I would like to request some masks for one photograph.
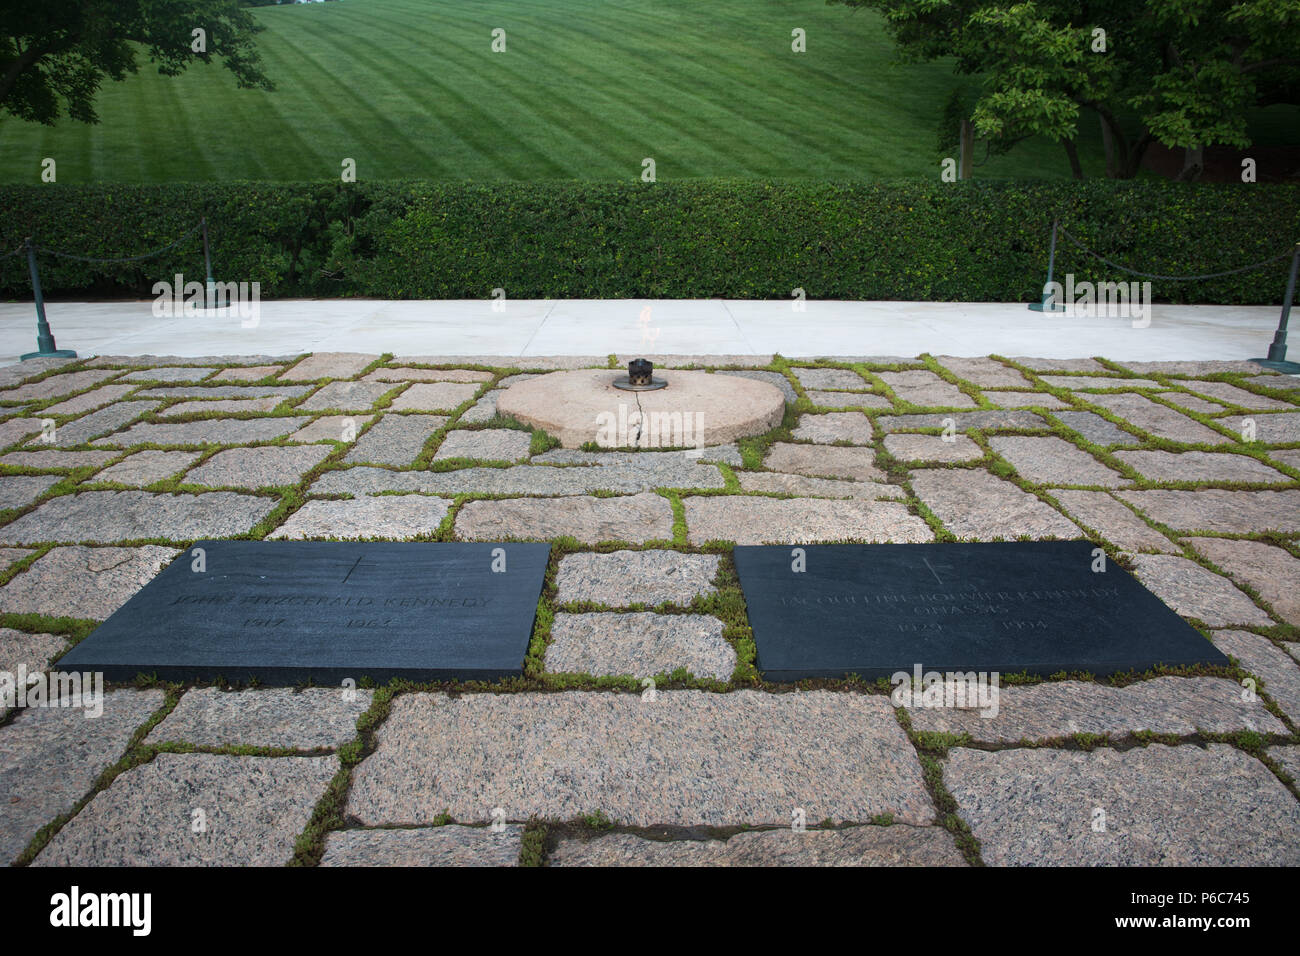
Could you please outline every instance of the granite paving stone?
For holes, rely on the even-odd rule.
[[[1122,450],[1115,453],[1116,458],[1130,465],[1145,477],[1154,481],[1183,482],[1289,482],[1294,480],[1250,456],[1241,454],[1192,451],[1178,453],[1156,450]]]
[[[79,414],[118,401],[133,390],[135,386],[111,384],[96,388],[53,405],[47,406],[40,411],[40,415],[66,415]]]
[[[603,541],[624,541],[640,543],[652,540],[671,540],[673,533],[673,511],[667,499],[653,493],[641,493],[635,495],[607,498],[577,496],[537,499],[521,498],[497,500],[470,501],[463,505],[455,521],[455,532],[460,540],[498,540],[509,538],[548,540],[567,535],[589,545]]]
[[[288,369],[279,377],[283,381],[313,381],[321,379],[349,379],[354,377],[379,358],[379,356],[359,353],[335,353],[324,352],[312,354]]]
[[[274,539],[327,538],[336,539],[397,539],[402,540],[435,534],[452,505],[450,501],[435,497],[415,494],[396,496],[389,495],[351,500],[308,500],[268,537]]]
[[[962,432],[972,428],[983,429],[1044,429],[1048,427],[1047,422],[1039,415],[1033,412],[1021,410],[979,410],[981,411],[881,416],[876,419],[877,427],[885,433],[915,429],[946,429],[950,422],[957,432]]]
[[[1020,371],[988,357],[968,358],[948,356],[938,356],[938,362],[955,375],[984,389],[991,388],[1022,388],[1028,386],[1029,382]]]
[[[295,431],[303,424],[304,419],[295,417],[265,417],[248,419],[216,419],[171,423],[138,423],[125,430],[101,438],[96,443],[123,447],[142,444],[177,445],[241,445],[250,443],[270,441]],[[59,444],[73,444],[65,440]]]
[[[509,824],[495,831],[490,827],[473,827],[450,825],[423,828],[377,829],[354,829],[331,832],[326,836],[325,849],[320,865],[324,867],[346,866],[421,867],[517,867],[522,847],[523,825]]]
[[[120,377],[119,381],[141,382],[194,383],[211,377],[218,378],[226,377],[225,371],[247,371],[243,369],[237,370],[223,370],[215,373],[211,367],[157,367],[134,370]],[[254,376],[259,378],[264,376]]]
[[[695,462],[720,462],[739,467],[743,465],[743,457],[735,443],[673,451],[640,450],[631,452],[619,451],[601,451],[591,452],[578,449],[555,448],[533,458],[533,464],[579,464],[612,467],[620,466],[635,467],[650,471],[659,471],[665,467],[664,463]]]
[[[1236,630],[1214,631],[1213,641],[1222,652],[1238,660],[1244,669],[1264,681],[1262,688],[1294,723],[1300,723],[1300,666],[1290,655],[1266,638],[1248,631]]]
[[[1300,626],[1300,560],[1284,549],[1264,542],[1206,537],[1194,537],[1186,540],[1197,551],[1234,579],[1250,586],[1287,622]]]
[[[8,675],[17,675],[21,667],[29,675],[46,671],[51,660],[63,653],[67,646],[67,638],[62,635],[46,633],[31,633],[6,627],[0,627],[0,671]],[[10,710],[0,699],[0,719]],[[21,682],[15,677],[8,682],[10,687]]]
[[[183,479],[184,483],[210,486],[261,487],[296,485],[304,475],[332,453],[330,446],[298,446],[274,446],[230,449],[219,452],[186,474]]]
[[[361,382],[387,382],[391,383],[410,382],[435,382],[440,381],[466,383],[479,383],[491,380],[495,376],[491,372],[479,370],[454,368],[450,369],[432,369],[408,367],[390,367],[384,366],[371,371],[361,378]]]
[[[695,677],[727,681],[735,670],[737,658],[734,650],[723,636],[723,621],[709,615],[598,612],[576,614],[556,613],[544,661],[545,669],[551,673],[570,673],[610,676],[628,675],[639,678],[671,673],[682,668]]]
[[[411,465],[419,455],[433,433],[446,424],[448,419],[442,416],[422,415],[399,415],[387,414],[358,438],[352,450],[345,456],[344,461],[404,466]]]
[[[0,572],[3,572],[32,553],[31,549],[0,547]]]
[[[1188,361],[1182,360],[1166,361],[1126,361],[1122,365],[1130,371],[1142,374],[1153,374],[1203,376],[1224,373],[1252,373],[1260,371],[1260,366],[1248,360],[1210,360]]]
[[[1300,745],[1293,744],[1268,748],[1267,755],[1279,763],[1284,771],[1296,782],[1300,782]]]
[[[1150,551],[1177,553],[1180,549],[1166,537],[1147,524],[1131,510],[1105,492],[1067,489],[1053,491],[1052,496],[1058,500],[1070,517],[1099,533],[1110,542],[1125,551]]]
[[[1221,404],[1207,400],[1199,396],[1180,392],[1162,392],[1160,396],[1163,400],[1174,403],[1180,407],[1204,414],[1213,415],[1225,412],[1225,407]]]
[[[1089,442],[1102,446],[1139,444],[1142,439],[1120,428],[1110,421],[1095,413],[1083,411],[1057,411],[1052,413],[1068,428],[1078,433]]]
[[[180,365],[195,366],[230,366],[247,367],[261,363],[286,362],[290,358],[285,356],[253,355],[186,356],[142,354],[144,355],[100,355],[88,361],[87,365],[94,367],[110,367],[123,366],[131,368],[142,368]]]
[[[1167,387],[1151,379],[1085,375],[1041,375],[1042,381],[1054,387],[1075,390],[1104,389],[1161,389]]]
[[[791,370],[804,388],[839,390],[866,390],[872,387],[872,383],[864,379],[856,372],[850,369],[795,367]]]
[[[725,370],[714,373],[716,374],[747,378],[754,380],[767,382],[780,389],[785,397],[787,404],[793,404],[797,401],[798,396],[788,378],[777,372],[758,370]],[[840,396],[833,404],[853,404],[858,402],[860,396]],[[868,387],[866,382],[852,386],[858,388]],[[816,402],[811,390],[807,394]]]
[[[660,690],[651,702],[636,694],[589,692],[443,695],[413,693],[395,698],[390,716],[377,733],[377,749],[355,769],[346,812],[366,825],[429,823],[445,811],[458,822],[487,822],[498,806],[509,820],[569,820],[598,810],[615,822],[633,826],[788,825],[794,808],[804,809],[808,821],[866,821],[887,812],[900,824],[929,824],[936,818],[916,756],[883,696],[815,691],[779,695],[745,690],[725,694]]]
[[[896,486],[883,485],[878,482],[863,482],[846,479],[829,479],[779,472],[741,472],[736,473],[740,486],[744,491],[773,493],[802,497],[846,498],[875,499],[889,496],[892,491],[901,497],[904,491]]]
[[[356,436],[374,419],[365,415],[327,415],[318,418],[289,436],[290,441],[312,443],[326,440],[342,442],[355,442]]]
[[[105,620],[158,574],[178,553],[175,549],[153,545],[137,547],[57,547],[49,551],[0,589],[6,611],[97,620]]]
[[[952,750],[943,764],[944,782],[981,847],[981,856],[988,865],[1048,866],[1052,865],[1269,866],[1300,864],[1300,804],[1261,762],[1228,744],[1212,743],[1203,746],[1154,744],[1125,751],[1101,747],[1090,752],[1047,749],[1016,749],[991,752],[960,748]]]
[[[438,472],[420,470],[400,472],[377,468],[355,468],[327,473],[311,486],[314,493],[377,494],[386,491],[413,491],[432,494],[561,495],[583,494],[598,490],[637,493],[660,487],[683,488],[723,488],[726,480],[712,464],[698,464],[687,458],[665,456],[655,461],[653,468],[619,464],[600,467],[564,468],[530,465],[518,465],[505,468],[477,466]]]
[[[1268,449],[1268,456],[1273,460],[1294,469],[1300,471],[1300,449]]]
[[[337,748],[357,737],[356,721],[371,706],[372,690],[317,687],[302,688],[270,688],[230,692],[211,687],[197,687],[185,692],[172,712],[148,734],[147,742],[159,744],[174,741],[215,748],[239,746],[304,750]]]
[[[306,826],[316,805],[340,765],[336,756],[288,757],[250,757],[200,753],[188,754],[160,753],[150,762],[128,770],[113,781],[50,841],[33,863],[42,866],[270,866],[286,864],[293,856],[296,837]],[[202,832],[194,833],[195,810],[202,811]]]
[[[18,385],[52,369],[78,362],[77,358],[36,358],[22,361],[0,368],[0,388],[6,388]]]
[[[1078,447],[1058,437],[994,436],[989,439],[992,450],[1012,464],[1022,477],[1037,484],[1091,485],[1101,487],[1117,487],[1129,483],[1125,477]]]
[[[1234,586],[1232,582],[1181,556],[1164,554],[1157,555],[1144,554],[1133,556],[1135,574],[1143,584],[1165,603],[1183,616],[1197,619],[1212,627],[1240,624],[1270,626],[1273,622],[1246,594]]]
[[[615,607],[641,604],[652,607],[665,603],[689,606],[696,596],[708,596],[717,592],[712,583],[718,572],[720,559],[718,555],[685,553],[668,550],[622,550],[608,553],[586,553],[570,554],[560,560],[556,579],[558,603],[589,602]]]
[[[1188,491],[1156,489],[1118,492],[1119,496],[1134,505],[1153,520],[1178,530],[1236,533],[1249,533],[1276,530],[1286,532],[1300,531],[1300,490],[1266,491],[1245,491],[1218,489]]]
[[[277,499],[226,492],[213,492],[202,494],[158,494],[139,491],[90,491],[75,495],[66,495],[52,499],[0,529],[0,543],[22,544],[63,541],[113,542],[149,538],[188,541],[203,538],[223,538],[246,533],[275,507]]]
[[[1084,537],[1081,530],[1049,505],[1011,483],[998,478],[983,470],[959,469],[924,469],[912,471],[911,484],[916,494],[934,513],[951,533],[962,539],[985,541],[997,538],[1013,540],[1022,535],[1035,539],[1052,537],[1070,539]]]
[[[810,543],[849,540],[872,542],[917,542],[933,540],[933,533],[923,519],[909,513],[902,502],[798,498],[782,499],[759,496],[684,497],[688,541],[698,546],[709,541],[730,541],[738,545]]]
[[[213,400],[244,400],[260,398],[274,397],[282,400],[302,396],[312,390],[311,385],[288,385],[280,383],[274,383],[270,385],[210,385],[206,384],[194,385],[158,387],[140,390],[138,397],[174,400],[178,399]]]
[[[158,408],[161,403],[156,401],[121,401],[57,427],[52,445],[62,447],[79,445],[114,431],[145,414]]]
[[[856,392],[813,390],[808,390],[805,395],[815,406],[834,408],[892,408],[893,402],[886,396],[868,392]]]
[[[118,690],[103,694],[101,716],[88,720],[85,707],[25,708],[7,725],[0,728],[0,792],[6,795],[0,802],[0,860],[7,864],[15,860],[42,827],[70,809],[90,790],[98,776],[122,756],[135,730],[163,704],[165,694],[158,690]]]
[[[170,418],[198,414],[220,413],[225,414],[259,413],[273,411],[283,400],[278,396],[268,396],[263,398],[184,401],[159,411],[159,417]]]
[[[552,866],[762,867],[783,866],[808,867],[963,866],[967,863],[948,832],[939,826],[899,826],[859,826],[833,830],[807,830],[797,833],[788,828],[741,832],[723,840],[712,839],[652,840],[630,833],[611,833],[586,841],[573,838],[562,839],[546,862]]]
[[[933,372],[926,370],[908,370],[897,372],[878,372],[878,376],[885,382],[899,399],[918,406],[972,408],[977,404],[971,397]]]
[[[0,475],[0,510],[21,508],[30,504],[63,479],[61,475],[39,475],[35,476],[17,475]]]
[[[517,462],[528,458],[531,441],[531,433],[512,429],[482,429],[478,430],[452,430],[446,434],[433,459],[464,458],[486,461],[498,461]]]
[[[13,465],[17,467],[46,470],[59,469],[63,470],[102,465],[118,456],[119,452],[111,451],[67,451],[56,449],[40,449],[38,450],[12,452],[0,457],[0,464]]]
[[[997,744],[1053,739],[1079,734],[1122,736],[1142,731],[1183,736],[1199,733],[1226,733],[1249,729],[1261,733],[1287,733],[1285,726],[1257,699],[1243,702],[1240,684],[1225,678],[1164,676],[1121,687],[1082,681],[1056,681],[1026,686],[1004,686],[999,689],[997,714],[985,717],[978,708],[924,707],[908,708],[914,731],[969,735],[972,741]]]
[[[216,372],[210,381],[217,382],[240,381],[256,381],[273,375],[277,375],[283,371],[284,365],[256,365],[246,367],[221,369]]]
[[[142,486],[170,477],[186,469],[198,459],[201,453],[197,452],[150,450],[137,451],[116,464],[94,475],[90,480]]]
[[[475,395],[480,386],[475,384],[445,383],[417,383],[409,387],[394,400],[390,408],[398,410],[452,411]]]
[[[998,390],[985,390],[983,393],[985,398],[994,405],[1001,408],[1010,409],[1033,407],[1041,407],[1051,410],[1072,408],[1072,406],[1053,395],[1045,392],[1008,391]]]
[[[334,410],[349,411],[369,411],[376,401],[395,386],[388,384],[373,382],[334,381],[323,386],[298,405],[298,409],[314,411]]]
[[[793,439],[821,444],[833,444],[839,442],[846,442],[853,445],[870,445],[873,439],[872,429],[870,419],[861,412],[832,412],[823,414],[807,414],[800,416],[797,427],[792,432]]]
[[[1276,413],[1262,413],[1245,416],[1231,416],[1220,420],[1223,425],[1239,435],[1243,434],[1244,422],[1248,419],[1254,423],[1256,441],[1269,444],[1291,444],[1300,443],[1300,412],[1280,412]]]
[[[874,450],[868,447],[852,447],[776,442],[771,445],[763,463],[765,467],[774,471],[832,478],[842,478],[863,481],[884,481],[885,473],[875,465]]]
[[[502,389],[494,389],[486,393],[469,408],[459,416],[458,424],[476,424],[490,421],[497,413],[497,403],[501,394]]]
[[[1026,357],[1013,357],[1012,361],[1038,372],[1058,371],[1105,372],[1110,370],[1093,358],[1079,358],[1069,359]]]
[[[966,435],[952,434],[950,440],[946,440],[940,435],[916,434],[890,434],[884,438],[884,447],[892,456],[904,461],[957,462],[976,460],[984,456],[984,450]]]
[[[1197,422],[1191,418],[1174,409],[1134,393],[1103,393],[1088,395],[1086,401],[1104,408],[1120,418],[1151,434],[1174,441],[1190,443],[1221,444],[1233,443],[1233,439]]]
[[[87,370],[59,373],[37,381],[27,383],[17,387],[0,391],[0,402],[13,402],[37,400],[46,400],[82,391],[116,376],[119,372],[112,370]]]

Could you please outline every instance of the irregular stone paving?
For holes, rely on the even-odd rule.
[[[111,482],[128,485],[142,486],[171,477],[185,470],[201,456],[199,452],[143,450],[129,455],[117,464],[95,474],[91,480],[97,482]]]
[[[71,546],[52,549],[0,588],[0,602],[6,611],[98,620],[105,620],[170,563],[178,552],[174,549],[152,545],[132,548]]]
[[[1222,744],[1081,751],[1060,746],[1071,734],[1108,734],[1130,748],[1138,730],[1185,737],[1255,730],[1283,772],[1299,770],[1300,642],[1244,631],[1300,622],[1295,534],[1300,533],[1299,448],[1300,420],[1294,378],[1262,375],[1249,363],[1125,363],[1137,380],[1093,360],[1016,359],[1039,376],[989,358],[940,358],[941,376],[910,357],[837,358],[880,370],[724,368],[716,373],[765,381],[832,411],[797,416],[788,440],[674,452],[532,451],[529,431],[489,427],[501,390],[552,368],[606,367],[606,357],[409,357],[374,369],[379,356],[339,352],[305,357],[103,357],[83,363],[40,360],[0,370],[0,505],[26,510],[0,526],[0,608],[17,616],[0,629],[0,672],[54,668],[71,641],[60,618],[103,621],[193,539],[243,535],[280,506],[270,538],[552,540],[563,535],[621,550],[563,553],[542,606],[553,617],[539,672],[645,676],[679,669],[728,683],[749,640],[742,609],[701,613],[736,602],[730,544],[842,540],[933,541],[913,494],[959,539],[1097,535],[1134,557],[1135,574],[1180,613],[1214,628],[1213,641],[1259,683],[1260,697],[1224,677],[1155,677],[1122,687],[1073,680],[1001,688],[997,712],[909,707],[912,730],[962,736],[994,753],[955,747],[943,763],[945,784],[980,841],[984,863],[1295,862],[1295,799],[1258,760]],[[517,865],[525,820],[569,821],[597,811],[626,827],[773,826],[719,838],[698,832],[550,833],[547,864],[961,865],[964,861],[922,783],[919,762],[884,694],[734,690],[722,693],[657,689],[655,700],[618,690],[398,695],[352,785],[344,825],[324,839],[324,865]],[[288,757],[160,753],[91,797],[98,778],[163,702],[161,691],[112,690],[97,720],[67,708],[0,713],[0,855],[13,861],[42,827],[89,800],[41,854],[38,863],[286,863],[373,697],[369,689],[188,687],[147,743],[202,748],[269,748]],[[140,488],[168,480],[262,491],[179,494],[92,490],[99,481]],[[1046,501],[978,465],[989,447]],[[305,502],[270,491],[323,467]],[[675,356],[662,366],[756,363],[755,357]],[[1150,482],[1179,482],[1186,490],[1130,488],[1114,461]],[[894,414],[886,386],[902,400],[951,411]],[[1155,448],[1150,435],[1218,446],[1216,450]],[[499,834],[486,825],[499,807],[512,822]],[[452,459],[509,464],[442,469]],[[1209,486],[1244,482],[1275,486],[1272,491]],[[803,810],[810,830],[791,832],[794,810]],[[192,832],[193,810],[205,810],[206,832]],[[1107,811],[1107,832],[1092,830],[1097,807]],[[292,415],[267,416],[282,400],[297,406]],[[684,550],[713,540],[725,543],[703,555]],[[1083,443],[1118,449],[1104,462]],[[1235,444],[1249,418],[1256,442]],[[1212,416],[1222,435],[1183,411]],[[41,420],[64,423],[44,442]],[[1074,405],[1041,390],[1060,385]],[[456,495],[518,496],[458,502]],[[448,415],[483,393],[454,423]],[[824,817],[853,825],[824,830]],[[1232,382],[1197,380],[1227,371]]]
[[[117,690],[103,695],[101,716],[90,717],[91,710],[81,707],[26,708],[0,730],[0,807],[0,860],[8,864],[18,857],[43,826],[69,811],[89,792],[97,777],[123,755],[133,734],[164,702],[162,691]]]
[[[545,667],[548,672],[614,676],[627,675],[639,678],[671,673],[681,669],[696,677],[727,681],[735,671],[737,656],[724,637],[722,620],[708,615],[598,612],[578,614],[557,614],[551,629],[551,641],[545,653]]]
[[[151,743],[181,742],[213,748],[239,746],[304,750],[336,748],[356,737],[356,721],[370,706],[373,692],[366,689],[323,688],[274,688],[229,692],[213,688],[196,688],[186,692],[171,713],[149,733],[147,741]]]
[[[995,453],[1008,461],[1022,477],[1036,484],[1061,485],[1088,485],[1100,487],[1118,487],[1128,483],[1122,475],[1067,441],[1057,437],[993,436],[988,441]]]
[[[1136,577],[1163,601],[1181,615],[1200,620],[1213,628],[1239,623],[1269,627],[1273,622],[1251,599],[1228,580],[1184,557],[1167,554],[1145,554],[1133,556]]]
[[[456,535],[463,540],[499,540],[510,538],[545,540],[566,535],[588,544],[604,541],[623,541],[641,543],[653,540],[671,540],[673,532],[672,506],[667,499],[652,493],[612,498],[595,498],[576,496],[547,499],[511,499],[467,502],[458,513],[455,523]]]
[[[807,821],[864,822],[888,812],[900,823],[929,824],[937,814],[923,783],[921,766],[883,696],[814,691],[802,693],[659,691],[652,702],[635,693],[577,692],[550,694],[469,694],[453,699],[441,694],[409,694],[394,699],[389,718],[377,733],[377,749],[355,769],[346,812],[366,825],[429,823],[445,812],[458,822],[489,822],[498,806],[510,822],[537,818],[568,820],[599,811],[612,821],[632,826],[769,824],[788,825],[794,809],[804,809]]]
[[[668,841],[647,839],[630,833],[615,833],[586,840],[562,839],[547,861],[550,866],[645,866],[668,867],[713,866],[757,867],[788,866],[808,867],[855,866],[966,866],[966,862],[947,830],[934,826],[899,826],[858,826],[841,829],[795,832],[788,828],[737,833],[724,841],[692,839]]]
[[[701,496],[684,498],[688,540],[697,546],[710,541],[727,541],[737,545],[752,545],[770,543],[809,543],[848,540],[870,542],[917,542],[933,540],[933,533],[922,518],[908,513],[905,505],[891,501],[784,499],[755,496]]]
[[[967,735],[976,742],[1003,744],[1059,738],[1075,734],[1124,735],[1140,731],[1185,736],[1199,732],[1228,733],[1240,730],[1286,734],[1286,727],[1257,699],[1243,702],[1241,686],[1225,678],[1165,676],[1118,688],[1102,684],[1076,681],[1051,682],[1027,686],[1004,686],[999,689],[996,713],[975,708],[935,707],[909,707],[912,726],[915,731]]]
[[[1229,482],[1284,483],[1294,480],[1248,455],[1191,451],[1177,453],[1162,451],[1133,451],[1121,450],[1114,453],[1116,458],[1131,466],[1143,476],[1154,481],[1167,482]]]
[[[1264,681],[1264,689],[1294,723],[1300,722],[1300,666],[1287,654],[1266,638],[1248,631],[1234,630],[1216,631],[1212,638],[1219,650],[1239,660],[1244,668]]]
[[[1287,622],[1300,626],[1300,560],[1282,548],[1263,542],[1204,537],[1195,537],[1186,540],[1197,551],[1234,579],[1250,586]]]
[[[412,464],[433,434],[447,423],[447,417],[430,415],[390,415],[384,416],[358,439],[352,450],[345,456],[344,461],[403,466]]]
[[[201,538],[223,538],[245,533],[274,509],[276,499],[225,492],[212,492],[200,495],[184,494],[155,494],[139,491],[89,491],[78,495],[53,498],[0,529],[0,542],[20,544],[53,541],[79,542],[83,541],[112,542],[150,538],[186,541]]]
[[[1085,537],[1081,530],[1049,505],[1011,483],[980,469],[919,469],[911,473],[911,484],[917,495],[934,513],[951,533],[962,539],[987,540],[998,538],[1013,540],[1022,535],[1037,539],[1051,537],[1069,539]]]
[[[1232,533],[1253,533],[1273,530],[1292,533],[1300,531],[1300,490],[1270,491],[1234,491],[1218,489],[1188,491],[1168,490],[1118,491],[1119,497],[1131,503],[1151,519],[1178,530]]]
[[[1172,541],[1154,529],[1127,507],[1105,492],[1067,489],[1053,490],[1052,495],[1073,519],[1099,533],[1109,542],[1126,551],[1151,551],[1175,553],[1180,550]]]
[[[328,538],[341,539],[406,539],[435,534],[452,506],[450,501],[431,496],[415,495],[373,497],[357,500],[308,500],[267,537],[277,539]]]
[[[1269,748],[1266,754],[1281,765],[1283,772],[1287,773],[1294,782],[1300,783],[1300,745],[1290,745]]]
[[[944,783],[981,846],[982,859],[990,865],[1189,866],[1259,866],[1300,865],[1300,803],[1260,761],[1224,743],[1170,747],[1158,744],[1121,751],[1101,747],[1090,752],[1047,749],[1017,749],[989,752],[957,748],[943,762]]]
[[[621,550],[612,552],[571,554],[561,559],[556,577],[557,599],[560,603],[584,601],[614,607],[623,607],[640,604],[653,607],[665,603],[687,606],[698,596],[707,596],[717,592],[712,583],[718,572],[720,556],[708,554],[685,554],[674,551],[656,550],[633,551]]]
[[[417,867],[501,867],[518,866],[524,826],[509,824],[500,829],[451,825],[423,828],[377,829],[355,829],[332,832],[326,836],[325,851],[320,864],[325,867],[354,866]]]
[[[292,858],[297,835],[306,827],[314,808],[340,765],[336,756],[286,757],[248,757],[201,753],[187,754],[159,753],[152,761],[122,773],[51,840],[33,863],[39,866],[181,866],[214,865],[260,866],[283,865]],[[203,830],[193,833],[197,819]]]

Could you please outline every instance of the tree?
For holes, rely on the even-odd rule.
[[[1251,107],[1300,102],[1300,57],[1293,44],[1300,31],[1300,0],[1027,0],[826,0],[879,11],[905,60],[924,61],[953,56],[958,73],[983,75],[985,89],[970,116],[980,136],[1007,141],[1042,134],[1062,143],[1077,177],[1083,176],[1074,144],[1082,109],[1094,111],[1101,121],[1108,176],[1133,178],[1151,142],[1187,150],[1186,178],[1195,178],[1197,157],[1209,145],[1250,146],[1245,114]]]
[[[24,120],[52,125],[62,114],[85,123],[98,123],[93,101],[105,78],[118,82],[139,69],[137,54],[142,51],[166,77],[179,75],[193,62],[211,63],[215,57],[231,72],[240,88],[274,89],[264,73],[252,37],[263,28],[237,0],[0,0],[0,110]]]

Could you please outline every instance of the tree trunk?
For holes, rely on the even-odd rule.
[[[1204,147],[1199,145],[1185,148],[1183,167],[1177,178],[1178,182],[1193,182],[1200,178],[1204,170]]]
[[[959,180],[969,180],[972,175],[974,140],[974,133],[973,126],[968,119],[962,118],[960,128],[960,151]]]
[[[1098,113],[1098,118],[1100,123],[1105,156],[1105,170],[1107,178],[1116,178],[1115,147],[1111,129],[1105,118]]]
[[[1066,139],[1061,141],[1067,154],[1074,179],[1081,180],[1085,178],[1078,155],[1077,147],[1074,140]]]

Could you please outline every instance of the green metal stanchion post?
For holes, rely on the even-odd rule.
[[[31,238],[27,236],[25,244],[38,321],[37,330],[37,340],[38,350],[21,356],[22,360],[51,357],[76,358],[76,352],[68,349],[58,349],[46,316],[34,245]]]
[[[1066,311],[1064,307],[1057,304],[1046,290],[1053,280],[1055,248],[1056,249],[1058,220],[1054,218],[1052,228],[1048,271],[1041,302],[1028,304],[1028,309],[1032,311],[1057,313]]]
[[[1300,363],[1286,360],[1288,323],[1297,281],[1297,275],[1300,270],[1300,243],[1296,243],[1293,255],[1278,327],[1268,350],[1267,358],[1253,358],[1252,361],[1264,367],[1288,374],[1300,374]]]

